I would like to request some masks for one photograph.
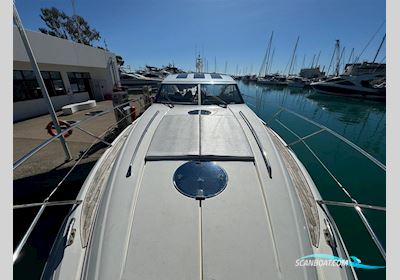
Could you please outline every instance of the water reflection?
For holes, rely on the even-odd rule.
[[[322,110],[326,110],[332,113],[337,114],[339,119],[345,123],[363,123],[367,122],[371,112],[378,112],[381,116],[381,121],[385,119],[385,106],[381,103],[370,101],[350,99],[343,99],[343,97],[329,96],[322,95],[318,94],[310,94],[307,98],[315,102],[317,106],[321,107]]]
[[[380,160],[385,162],[386,120],[386,108],[385,103],[347,98],[343,97],[328,96],[317,94],[311,89],[305,89],[274,86],[258,85],[254,83],[246,83],[240,82],[239,86],[246,102],[256,113],[262,120],[267,121],[282,107],[287,108],[328,127],[352,141]]]
[[[297,135],[304,136],[316,131],[318,128],[291,114],[284,112],[275,117],[280,107],[287,108],[329,128],[353,142],[384,163],[385,159],[386,115],[385,104],[371,101],[356,100],[343,97],[323,96],[315,94],[313,90],[283,87],[259,86],[255,84],[246,84],[240,83],[239,86],[246,102],[260,118],[267,122],[275,116],[274,121],[270,121],[270,126],[289,143],[298,140],[275,119],[277,119]],[[358,202],[386,206],[385,172],[372,163],[353,149],[328,133],[321,133],[305,140],[307,144],[336,178]],[[350,253],[370,262],[385,265],[358,217],[351,208],[330,207],[329,209],[340,231]],[[317,162],[314,155],[306,147],[303,143],[298,143],[292,146],[293,150],[307,169],[323,198],[327,200],[346,201],[347,197],[328,173]],[[385,213],[380,216],[368,216],[373,229],[385,245]],[[357,271],[359,279],[385,279],[385,270],[373,272]]]

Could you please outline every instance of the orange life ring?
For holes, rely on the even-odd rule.
[[[53,123],[54,122],[49,122],[47,126],[46,127],[48,133],[52,136],[53,136],[57,135],[57,131],[54,126]],[[59,125],[62,130],[63,130],[67,129],[71,127],[71,124],[67,122],[62,120],[58,120]],[[66,138],[70,136],[72,133],[72,129],[68,131],[63,135]]]

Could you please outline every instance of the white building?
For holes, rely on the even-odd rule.
[[[63,105],[94,99],[98,101],[103,100],[107,94],[111,94],[114,87],[120,85],[120,81],[115,54],[105,50],[76,43],[63,39],[36,32],[26,30],[30,44],[41,71],[48,91],[56,111],[61,109]],[[14,25],[13,42],[13,67],[14,73],[13,102],[13,110],[14,122],[48,113],[48,108],[43,98],[18,30]]]

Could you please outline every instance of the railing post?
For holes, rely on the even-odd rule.
[[[51,119],[56,129],[57,133],[61,133],[62,131],[59,125],[57,116],[54,109],[52,102],[44,82],[34,55],[29,42],[18,13],[16,7],[14,0],[13,2],[13,14],[14,22],[18,29],[26,51],[37,80],[41,89],[42,94],[47,104]],[[61,144],[65,153],[66,159],[68,161],[72,159],[69,149],[65,140],[63,136],[60,137]]]

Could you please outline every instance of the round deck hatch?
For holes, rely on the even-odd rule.
[[[210,111],[206,110],[192,110],[188,112],[188,114],[193,115],[198,115],[200,113],[202,115],[210,115],[211,113]]]
[[[175,172],[173,178],[174,184],[178,191],[184,195],[196,199],[201,200],[215,196],[222,192],[226,187],[228,179],[227,175],[224,169],[219,166],[214,162],[190,161],[180,166]]]

